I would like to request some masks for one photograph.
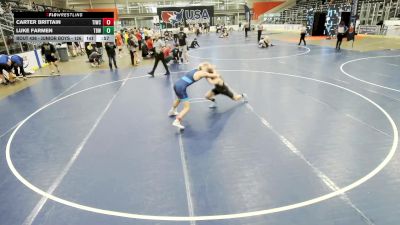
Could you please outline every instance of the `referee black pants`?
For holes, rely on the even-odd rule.
[[[302,44],[301,43],[302,40],[304,43],[304,45],[306,45],[305,36],[306,34],[305,33],[301,33],[300,40],[298,45]]]
[[[163,64],[167,74],[169,74],[170,73],[167,65],[165,61],[164,55],[161,51],[161,53],[155,53],[155,61],[154,66],[151,72],[150,73],[154,74],[155,71],[160,60]]]
[[[338,32],[337,37],[336,49],[339,49],[340,51],[340,49],[344,35],[343,33],[339,33]]]

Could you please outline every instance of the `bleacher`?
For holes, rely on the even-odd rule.
[[[400,0],[359,0],[357,7],[357,15],[360,15],[361,24],[373,24],[380,20],[386,20],[391,18],[400,17]],[[307,11],[310,9],[314,9],[315,12],[326,12],[328,8],[332,4],[341,5],[345,4],[350,5],[352,1],[344,0],[327,1],[319,0],[296,0],[296,5],[291,8],[282,11],[279,20],[280,23],[301,24],[306,22]]]

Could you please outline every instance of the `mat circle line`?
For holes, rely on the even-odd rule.
[[[393,88],[367,81],[360,78],[354,76],[348,73],[344,70],[344,66],[350,63],[351,63],[363,60],[379,58],[391,58],[400,57],[400,55],[394,55],[390,56],[379,56],[360,58],[348,61],[342,64],[340,67],[341,72],[345,75],[355,80],[357,80],[364,83],[378,87],[393,91],[400,92],[400,90],[398,89]]]
[[[250,217],[271,214],[290,210],[307,206],[327,200],[351,190],[366,182],[377,174],[388,164],[395,154],[398,144],[398,129],[392,117],[379,105],[367,97],[353,90],[328,82],[308,77],[289,74],[263,71],[247,70],[220,70],[218,71],[233,72],[260,73],[272,75],[284,76],[288,77],[308,80],[339,88],[353,94],[370,103],[382,112],[389,122],[393,131],[393,142],[388,154],[380,164],[365,176],[346,186],[330,193],[304,201],[279,207],[248,212],[229,214],[201,216],[162,216],[138,214],[108,210],[83,205],[57,197],[42,190],[32,184],[20,174],[14,166],[11,157],[11,147],[13,139],[18,131],[28,120],[41,111],[50,106],[65,99],[78,94],[101,87],[115,83],[148,76],[128,78],[110,82],[84,89],[70,94],[45,105],[37,110],[21,121],[11,134],[6,146],[6,158],[7,164],[14,176],[23,184],[36,193],[54,201],[74,208],[90,212],[112,216],[136,219],[166,221],[195,221],[218,220],[233,219]]]
[[[311,50],[311,49],[305,46],[296,46],[296,48],[302,48],[306,49],[306,51],[301,53],[290,55],[273,57],[255,58],[229,58],[218,58],[204,57],[194,56],[190,54],[190,51],[188,51],[188,53],[189,57],[197,59],[210,60],[225,61],[234,60],[232,61],[239,60],[244,60],[253,61],[262,60],[277,59],[286,58],[304,55],[308,54]],[[191,50],[192,51],[197,51],[210,48],[232,47],[236,47],[253,45],[255,44],[243,44],[241,45],[219,45],[211,47],[204,47]],[[278,46],[274,46],[274,47],[281,46],[281,45],[276,45]],[[282,45],[284,46],[290,46],[288,45]],[[255,47],[257,46],[256,44]]]

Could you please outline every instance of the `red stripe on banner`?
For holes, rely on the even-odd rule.
[[[253,11],[254,15],[253,19],[258,19],[259,16],[282,4],[283,2],[254,2],[253,5]]]

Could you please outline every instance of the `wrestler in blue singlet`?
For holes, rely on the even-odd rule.
[[[194,80],[194,74],[200,70],[196,69],[193,69],[187,73],[180,79],[174,84],[174,90],[177,96],[181,101],[185,101],[189,100],[189,98],[186,91],[186,88],[198,80]]]

